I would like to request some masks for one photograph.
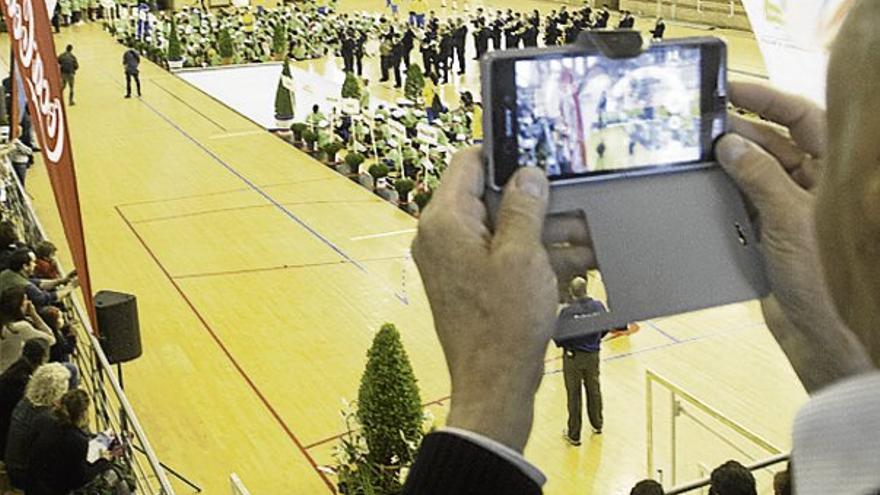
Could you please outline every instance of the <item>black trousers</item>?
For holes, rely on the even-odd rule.
[[[389,68],[390,62],[389,57],[385,56],[381,56],[380,59],[381,77],[380,81],[384,82],[389,79]]]
[[[459,63],[459,72],[463,75],[465,72],[465,68],[466,64],[465,59],[465,53],[466,49],[465,44],[455,45],[455,53]]]
[[[141,86],[139,78],[139,74],[137,72],[133,73],[126,72],[126,91],[127,89],[126,95],[129,96],[131,95],[131,83],[132,79],[135,81],[137,89],[138,96],[141,96]]]
[[[359,55],[355,55],[354,63],[355,63],[356,68],[356,72],[358,76],[362,76],[363,70],[363,54]]]
[[[354,58],[353,54],[349,53],[343,53],[342,57],[344,65],[344,72],[350,72],[354,71]]]

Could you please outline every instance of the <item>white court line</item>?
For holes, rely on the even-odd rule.
[[[231,133],[219,134],[210,136],[209,139],[222,139],[236,137],[247,136],[265,133],[267,131],[260,129],[262,130],[256,130],[246,131]]]
[[[386,237],[408,233],[413,233],[417,231],[417,229],[406,229],[402,230],[381,233],[362,236],[353,237],[349,240],[356,241],[377,238]]]

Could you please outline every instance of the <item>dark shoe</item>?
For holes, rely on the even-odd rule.
[[[592,428],[592,431],[594,435],[601,435],[602,433],[602,429],[600,428]]]
[[[581,441],[579,439],[575,439],[569,436],[567,430],[563,430],[563,437],[567,443],[568,443],[573,446],[579,446],[581,445]]]
[[[75,102],[71,100],[69,103],[69,106],[75,106]]]
[[[127,98],[131,98],[131,95],[129,94],[127,94],[123,97]]]

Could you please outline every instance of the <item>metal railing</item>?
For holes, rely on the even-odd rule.
[[[734,17],[736,13],[736,6],[739,0],[656,0],[656,17],[668,17],[674,20],[678,18],[678,9],[683,8],[687,9],[691,8],[695,9],[697,13],[702,14],[709,12],[714,12],[719,13],[726,12],[728,17]]]
[[[94,402],[96,431],[110,430],[118,436],[127,438],[123,461],[130,466],[135,478],[137,494],[175,495],[163,468],[138,420],[136,415],[123,390],[121,380],[115,377],[111,366],[92,330],[89,320],[79,301],[74,296],[65,301],[77,336],[77,351],[74,358],[81,375],[81,385],[88,391]],[[48,239],[42,225],[36,216],[28,196],[15,176],[8,158],[7,150],[0,150],[0,203],[12,218],[19,221],[23,237],[29,244]]]
[[[763,469],[787,460],[788,456],[779,448],[752,431],[739,424],[662,376],[650,370],[646,370],[646,419],[647,475],[653,477],[659,473],[662,479],[662,471],[656,469],[657,465],[655,457],[655,423],[654,419],[655,399],[654,387],[659,386],[669,393],[669,403],[672,416],[672,420],[669,430],[669,437],[671,485],[675,485],[677,481],[678,461],[678,431],[677,418],[681,416],[687,417],[704,431],[715,437],[721,443],[753,462],[754,469]],[[688,406],[698,411],[736,434],[738,438],[746,440],[750,445],[756,446],[769,457],[755,461],[755,458],[730,439],[709,426],[689,411]],[[709,479],[702,479],[676,488],[666,493],[682,493],[706,486]]]

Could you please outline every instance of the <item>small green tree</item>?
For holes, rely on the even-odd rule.
[[[369,166],[368,173],[375,179],[377,179],[388,176],[389,171],[387,166],[381,163],[377,163]]]
[[[218,51],[221,58],[228,60],[234,56],[234,51],[232,38],[227,28],[225,28],[219,33],[218,42]]]
[[[273,34],[273,54],[278,55],[287,54],[288,42],[287,36],[288,34],[287,27],[284,23],[280,23],[275,26]]]
[[[413,200],[418,206],[420,211],[424,210],[430,200],[432,195],[432,191],[420,191],[414,196]]]
[[[175,18],[172,15],[172,20],[170,30],[168,46],[167,57],[168,61],[175,61],[182,60],[183,56]]]
[[[351,72],[346,72],[345,80],[342,87],[341,94],[342,98],[352,98],[359,99],[361,95],[361,88],[356,75]]]
[[[409,68],[407,69],[404,90],[404,94],[406,98],[416,103],[422,96],[425,83],[423,74],[421,68],[416,64],[410,64]]]
[[[394,183],[394,187],[398,193],[400,202],[408,202],[408,194],[414,189],[415,185],[414,180],[407,178],[399,178]]]
[[[279,120],[287,120],[294,118],[294,100],[293,91],[287,86],[292,84],[292,79],[289,64],[286,60],[283,65],[282,73],[277,88],[275,102],[275,118]]]
[[[368,448],[367,458],[374,466],[381,466],[379,484],[384,489],[383,493],[395,493],[400,489],[399,470],[412,462],[412,445],[421,441],[423,415],[420,396],[413,371],[397,330],[393,324],[385,323],[376,335],[367,354],[368,359],[359,390],[357,419],[363,428],[362,432]]]
[[[361,164],[365,161],[365,157],[363,154],[356,151],[352,151],[347,154],[344,159],[345,162],[350,168],[353,172],[357,172],[357,171]]]

